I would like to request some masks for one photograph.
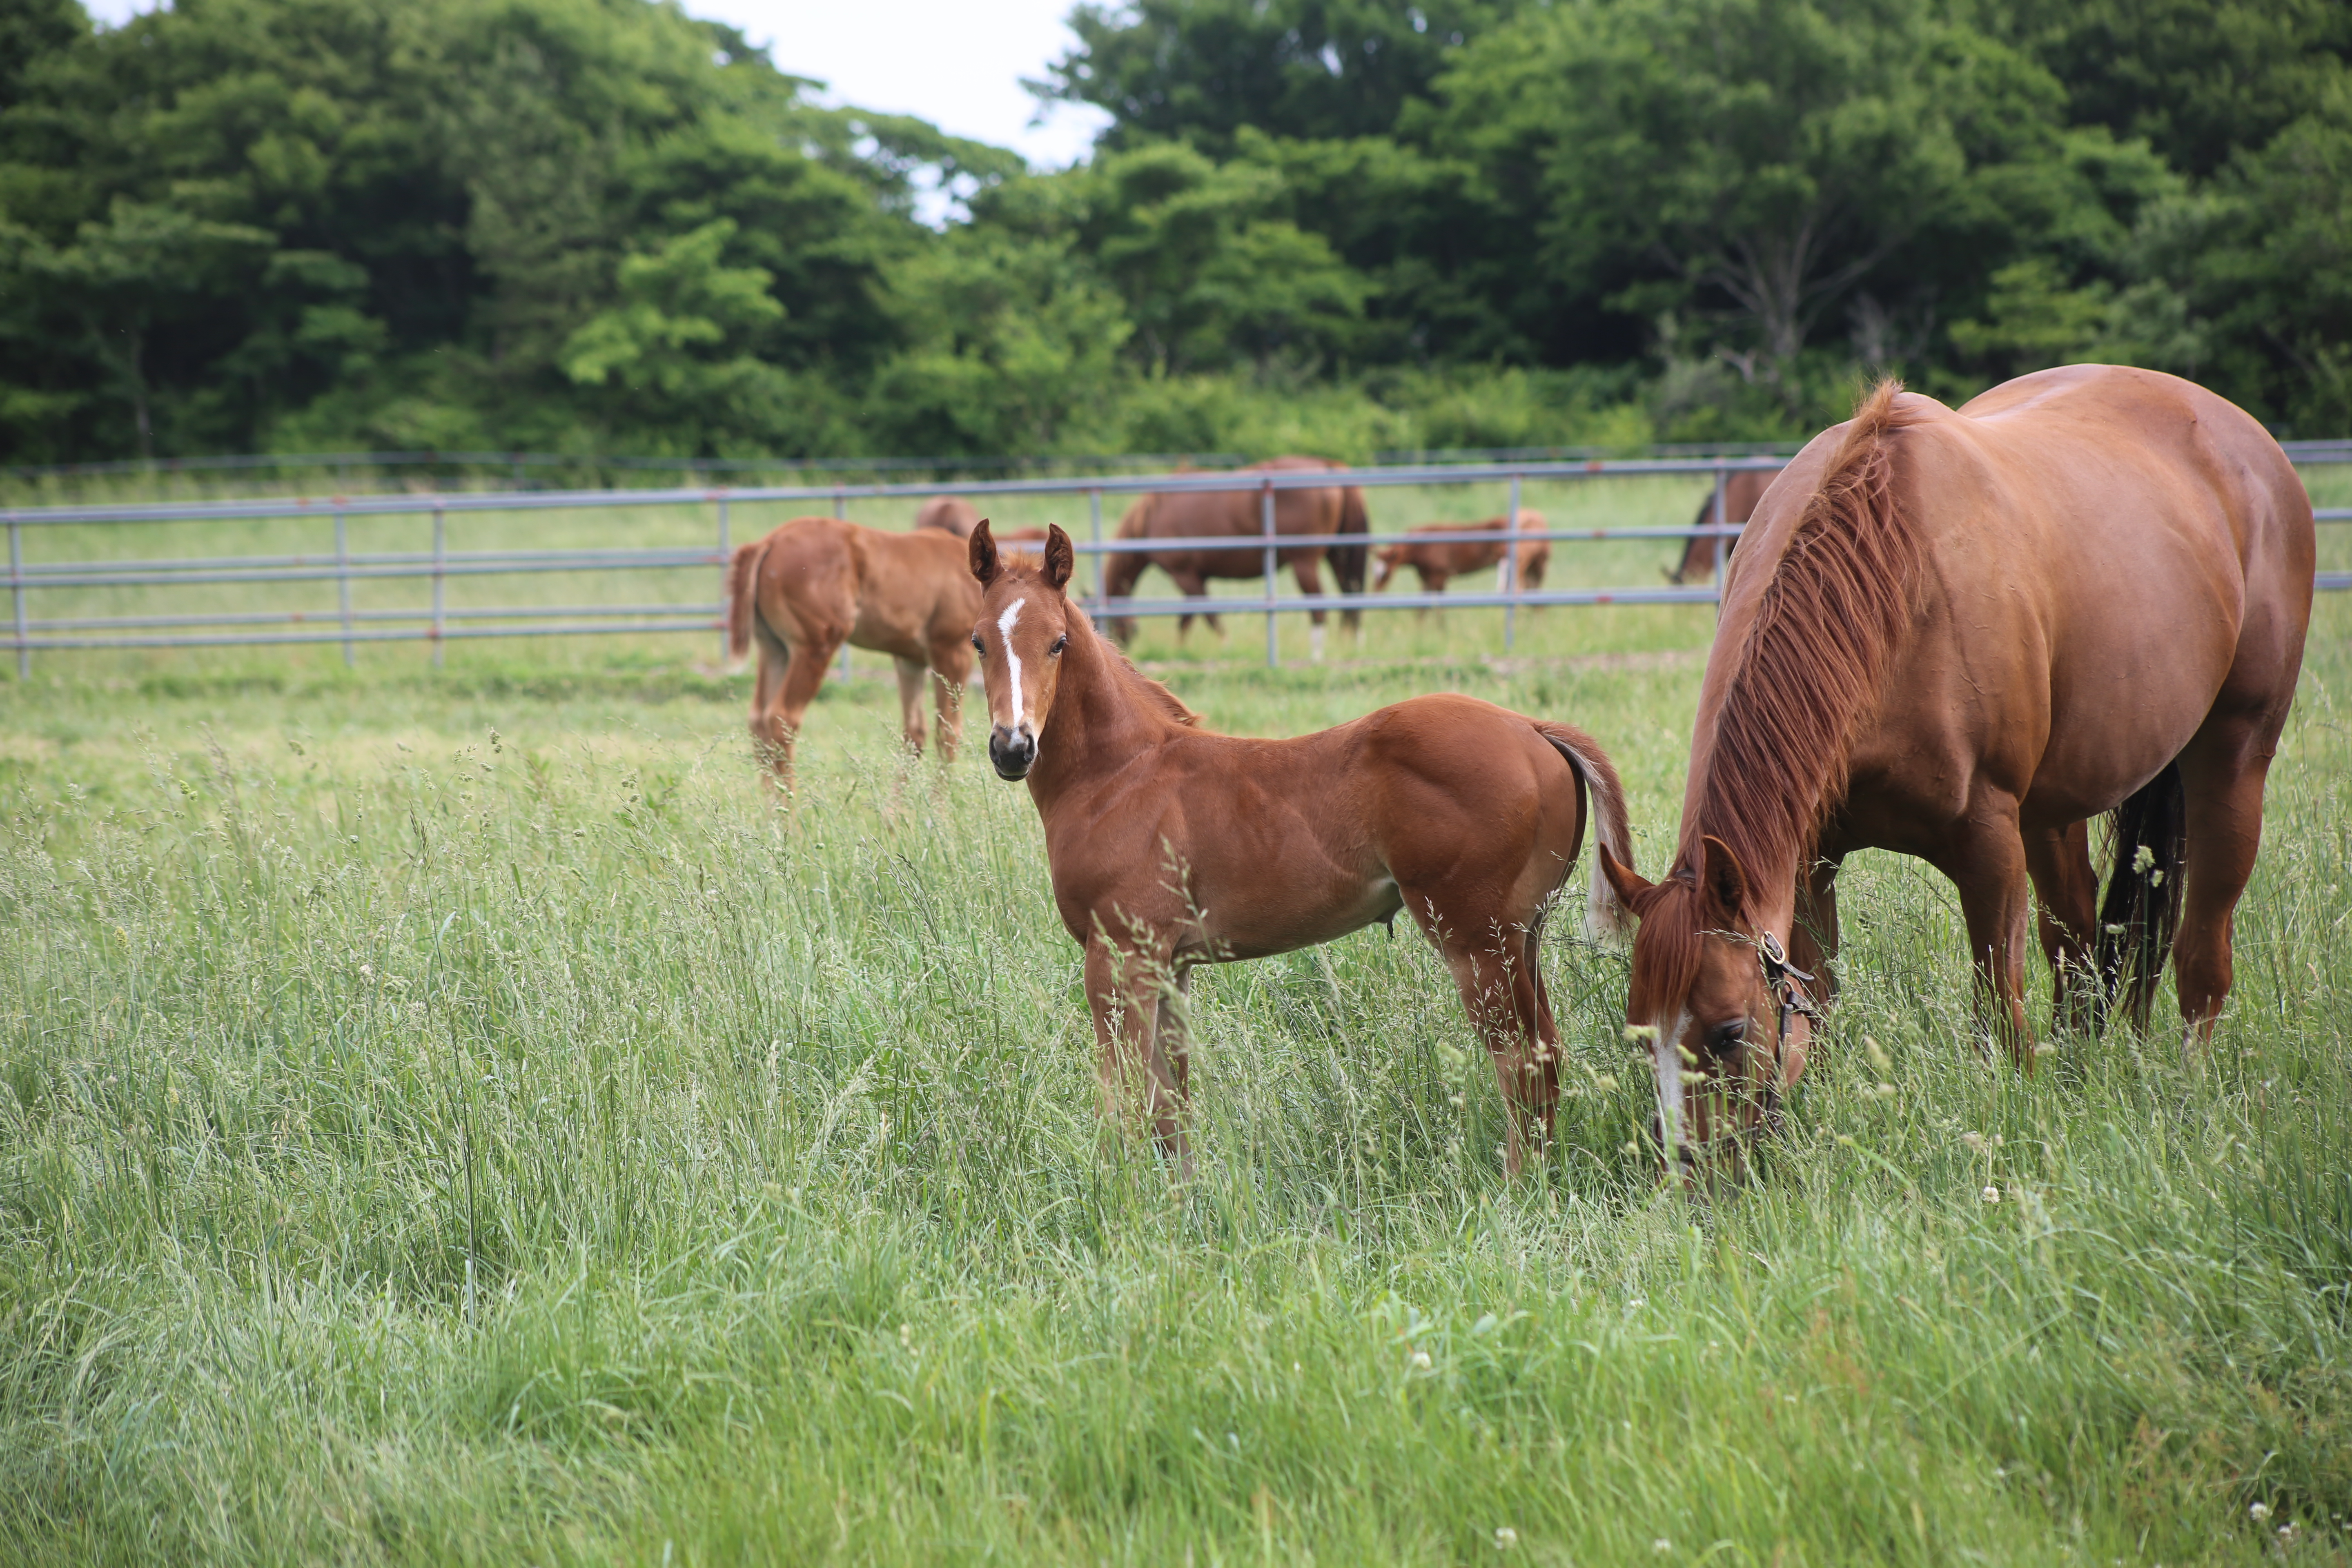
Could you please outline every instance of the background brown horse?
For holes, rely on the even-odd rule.
[[[1725,524],[1746,524],[1767,489],[1784,469],[1748,469],[1731,470],[1725,477]],[[1717,536],[1699,535],[1689,538],[1678,564],[1665,574],[1669,582],[1679,586],[1713,580]],[[1694,519],[1693,527],[1707,527],[1715,521],[1715,500],[1711,489]],[[1726,535],[1720,539],[1727,565],[1737,538]]]
[[[1074,562],[1069,540],[1053,528],[1040,563],[1002,560],[984,523],[971,539],[971,571],[986,590],[974,626],[991,716],[990,759],[1002,777],[1026,780],[1041,817],[1057,912],[1084,952],[1107,1114],[1133,1079],[1160,1146],[1189,1169],[1181,1119],[1189,1069],[1181,999],[1193,966],[1288,952],[1407,912],[1442,954],[1492,1058],[1509,1119],[1508,1165],[1517,1172],[1530,1131],[1549,1141],[1556,1099],[1558,1042],[1538,957],[1538,933],[1583,843],[1588,789],[1601,842],[1629,853],[1622,788],[1605,754],[1582,731],[1456,695],[1420,697],[1319,733],[1280,741],[1212,734],[1164,688],[1140,675],[1065,594]],[[1613,931],[1617,913],[1608,884],[1596,873],[1589,891],[1589,923]]]
[[[942,528],[892,534],[823,516],[793,520],[734,551],[726,583],[730,649],[739,658],[756,641],[760,658],[750,723],[781,784],[790,784],[794,743],[806,710],[821,688],[830,661],[845,643],[890,655],[897,663],[905,740],[918,752],[926,740],[920,689],[927,668],[934,677],[941,758],[951,759],[961,732],[961,698],[971,671],[970,629],[980,597],[970,575],[965,542]]]
[[[1495,566],[1503,560],[1507,545],[1506,518],[1498,518],[1475,522],[1439,522],[1412,527],[1404,542],[1379,546],[1373,552],[1372,590],[1383,591],[1399,569],[1409,566],[1414,570],[1425,593],[1443,593],[1453,577]],[[1541,588],[1551,549],[1546,539],[1523,540],[1517,546],[1518,581],[1521,587]],[[1412,535],[1478,531],[1496,533],[1494,541],[1420,542]],[[1520,531],[1540,532],[1548,527],[1541,513],[1523,507],[1518,514]]]
[[[1162,492],[1139,498],[1121,520],[1116,537],[1127,540],[1263,536],[1262,497],[1255,490]],[[1136,584],[1150,566],[1160,565],[1188,598],[1206,598],[1209,579],[1260,579],[1265,574],[1263,546],[1252,544],[1227,550],[1192,548],[1113,553],[1104,570],[1105,596],[1115,599],[1131,597]],[[1367,531],[1367,516],[1360,487],[1336,487],[1275,490],[1275,531],[1286,540]],[[1319,566],[1328,555],[1342,592],[1361,593],[1367,559],[1364,545],[1334,547],[1315,543],[1277,549],[1276,568],[1290,567],[1303,595],[1320,595]],[[1294,456],[1274,458],[1236,471],[1244,473],[1344,470],[1344,466],[1323,458]],[[1124,645],[1136,635],[1133,617],[1114,616],[1111,632]],[[1316,649],[1319,658],[1324,611],[1311,611]],[[1216,612],[1202,612],[1212,630],[1223,630]],[[1343,612],[1345,625],[1360,626],[1359,612]],[[1179,616],[1179,637],[1189,629],[1192,615]]]
[[[2064,1020],[2095,1024],[2111,995],[2144,1025],[2168,944],[2189,1041],[2209,1034],[2231,986],[2231,918],[2256,859],[2265,774],[2294,695],[2314,588],[2314,515],[2297,474],[2271,436],[2236,406],[2185,381],[2141,370],[2082,365],[2019,378],[1955,410],[1885,384],[1846,423],[1814,438],[1764,499],[1730,573],[1699,704],[1676,858],[1654,886],[1604,854],[1605,870],[1638,918],[1628,1021],[1654,1030],[1663,1138],[1675,1151],[1769,1121],[1775,1095],[1802,1071],[1811,1026],[1787,1008],[1818,992],[1773,961],[1776,942],[1801,972],[1836,955],[1835,872],[1851,851],[1880,847],[1925,858],[1953,880],[1994,1035],[2031,1066],[2021,975],[2034,900]],[[2115,860],[2102,909],[2084,822],[2116,812]]]
[[[928,499],[919,507],[914,526],[918,529],[936,529],[949,533],[960,540],[967,539],[980,520],[980,512],[971,503],[961,497],[943,496]]]

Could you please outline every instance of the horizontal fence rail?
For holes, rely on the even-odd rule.
[[[911,500],[941,492],[934,482],[349,495],[7,509],[13,634],[20,677],[36,651],[341,643],[347,662],[358,643],[431,642],[484,638],[624,633],[709,633],[723,626],[724,606],[708,603],[449,607],[443,591],[448,579],[533,574],[709,570],[728,562],[731,510],[736,505],[824,502],[838,517],[850,500]],[[1502,607],[1507,648],[1522,606],[1703,604],[1719,600],[1724,555],[1743,529],[1724,516],[1726,484],[1733,472],[1778,469],[1783,458],[1760,455],[1622,459],[1450,461],[1337,470],[1219,471],[971,480],[952,487],[966,498],[1056,496],[1087,498],[1092,526],[1073,548],[1098,563],[1120,553],[1195,550],[1261,555],[1265,591],[1256,597],[1105,599],[1098,574],[1084,600],[1097,616],[1264,615],[1269,663],[1275,662],[1276,616],[1302,611]],[[1299,535],[1276,531],[1275,496],[1289,489],[1507,483],[1509,527]],[[1482,592],[1282,595],[1275,573],[1299,551],[1404,542],[1502,545],[1496,588]],[[334,548],[301,553],[152,557],[26,563],[23,548],[28,529],[288,520],[332,523]],[[683,507],[712,508],[716,530],[711,547],[449,550],[446,522],[454,515]],[[1672,475],[1713,480],[1713,521],[1685,525],[1519,529],[1524,484]],[[1712,580],[1702,585],[1528,589],[1518,580],[1519,544],[1710,538],[1718,541]],[[335,582],[339,604],[326,609],[33,617],[28,595],[44,590]],[[1103,537],[1103,498],[1196,492],[1252,493],[1259,500],[1260,527],[1255,533],[1130,540]],[[358,552],[348,549],[348,521],[358,517],[431,519],[432,549]],[[429,606],[354,608],[355,583],[428,580]],[[2307,464],[2352,463],[2352,443],[2296,443],[2294,456]],[[2352,572],[2320,572],[2316,587],[2352,590]],[[2352,521],[2352,507],[2317,511],[2321,521]]]

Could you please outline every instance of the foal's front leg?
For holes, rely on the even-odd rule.
[[[1161,1023],[1170,988],[1181,992],[1182,980],[1172,976],[1168,957],[1124,948],[1098,934],[1086,943],[1085,976],[1097,1043],[1100,1108],[1106,1120],[1121,1121],[1130,1094],[1137,1095],[1158,1148],[1177,1165],[1180,1176],[1188,1180],[1194,1171],[1184,1128],[1186,1064],[1181,1047],[1181,1022],[1171,1043],[1180,1047],[1173,1062],[1163,1046]]]

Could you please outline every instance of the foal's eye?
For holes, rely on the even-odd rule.
[[[1708,1043],[1711,1049],[1717,1057],[1727,1056],[1741,1047],[1745,1042],[1748,1026],[1747,1019],[1733,1020],[1715,1026],[1708,1033]]]
[[[1055,638],[1047,650],[1049,657],[1059,657],[1064,651],[1067,643],[1067,637],[1066,634]]]
[[[976,653],[984,658],[985,649],[981,637],[975,633],[971,639]]]

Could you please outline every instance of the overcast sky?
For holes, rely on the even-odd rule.
[[[826,82],[831,101],[920,116],[956,134],[1014,148],[1041,168],[1064,166],[1084,155],[1103,116],[1094,110],[1056,105],[1042,124],[1032,126],[1038,104],[1020,87],[1022,78],[1041,78],[1048,61],[1059,57],[1073,40],[1061,22],[1076,0],[685,0],[688,12],[738,26],[754,43],[768,45],[780,69]],[[91,14],[112,24],[155,7],[154,0],[84,0]]]

